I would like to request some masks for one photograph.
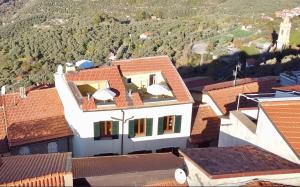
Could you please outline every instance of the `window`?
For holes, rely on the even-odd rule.
[[[181,116],[179,115],[175,115],[177,116],[168,116],[160,117],[158,120],[158,135],[169,133],[180,133],[181,129]]]
[[[127,82],[128,84],[131,83],[132,83],[132,82],[131,78],[127,78]]]
[[[112,121],[103,121],[101,122],[100,123],[100,136],[103,137],[111,137],[112,135]]]
[[[150,74],[149,79],[149,86],[155,84],[156,83],[155,79],[156,75],[154,74]]]
[[[163,128],[164,132],[172,132],[174,127],[174,116],[166,116],[164,117],[163,118]]]
[[[99,122],[95,122],[94,125],[94,140],[107,139],[118,139],[119,129],[119,122],[117,121],[101,121]]]
[[[58,147],[57,142],[51,142],[49,143],[48,144],[48,153],[54,153],[58,152]]]
[[[130,120],[129,123],[129,130],[128,134],[130,138],[144,136],[152,136],[152,129],[153,119],[151,118],[143,118],[141,119]]]
[[[22,155],[26,155],[30,154],[30,150],[29,147],[25,146],[21,147],[19,150],[19,154]]]
[[[138,136],[143,136],[145,133],[145,127],[146,123],[145,120],[147,119],[136,119],[134,120],[135,130],[135,135]]]

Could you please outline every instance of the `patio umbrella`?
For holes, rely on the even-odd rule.
[[[77,65],[75,66],[81,69],[86,69],[94,67],[94,63],[92,61],[88,60],[79,60],[81,61],[77,61],[75,65]]]
[[[108,88],[104,88],[106,89],[100,89],[96,91],[93,95],[93,97],[97,100],[102,100],[104,101],[109,100],[113,100],[113,99],[116,95],[117,94]]]
[[[154,84],[147,87],[147,93],[154,95],[167,95],[171,92],[170,91],[166,86],[158,84]]]

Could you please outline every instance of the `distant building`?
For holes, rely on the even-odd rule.
[[[115,61],[110,66],[77,71],[79,72],[55,73],[55,84],[63,104],[66,118],[74,132],[73,145],[73,153],[76,157],[106,154],[124,154],[138,152],[159,152],[162,150],[177,148],[185,148],[190,134],[191,126],[192,105],[193,100],[188,90],[173,64],[167,56],[152,57]],[[106,90],[104,94],[111,94],[114,96],[107,100],[95,97],[96,91]],[[155,90],[157,94],[153,93]]]
[[[11,93],[7,94],[3,93],[0,97],[0,103],[1,107],[0,114],[0,154],[11,154],[15,155],[20,154],[33,154],[42,153],[63,152],[67,152],[72,150],[71,138],[73,133],[64,117],[64,109],[57,92],[55,88],[38,88],[38,87],[31,90],[20,89],[20,93]]]
[[[145,32],[140,35],[140,39],[143,40],[149,39],[152,34],[153,33],[146,31],[148,32]]]
[[[283,22],[281,22],[280,26],[280,30],[278,36],[277,44],[277,48],[280,50],[289,45],[290,33],[292,25],[291,26],[290,18],[288,17],[284,17]]]
[[[269,186],[292,185],[298,186],[300,182],[300,165],[296,164],[255,146],[247,145],[246,146],[209,148],[192,148],[184,150],[180,150],[180,153],[184,158],[185,163],[187,167],[187,175],[188,173],[187,181],[190,186],[246,186],[250,184],[256,184],[263,181]]]
[[[60,187],[69,186],[73,186],[72,165],[72,158],[71,153],[54,153],[50,154],[40,154],[20,156],[0,157],[0,186],[55,186]]]

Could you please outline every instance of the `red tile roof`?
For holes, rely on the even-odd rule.
[[[271,181],[253,181],[248,183],[242,186],[246,187],[289,187],[289,185],[282,184],[270,182]]]
[[[191,161],[202,171],[208,176],[213,179],[224,178],[231,178],[248,176],[269,175],[277,174],[300,173],[300,165],[293,163],[267,151],[261,149],[253,146],[248,145],[246,146],[229,147],[207,148],[193,148],[187,149],[180,151],[183,156],[187,159]]]
[[[199,76],[200,77],[185,78],[184,81],[186,85],[189,90],[202,90],[204,86],[205,86],[215,83],[215,81],[209,77],[205,77]]]
[[[277,130],[285,140],[290,146],[295,153],[300,159],[300,101],[278,101],[276,102],[265,102],[261,103],[261,107],[268,117]]]
[[[286,86],[276,87],[272,88],[275,90],[282,91],[293,91],[300,92],[300,85],[289,85],[291,86]]]
[[[55,88],[47,88],[49,89],[36,90],[28,92],[26,98],[22,98],[16,93],[11,94],[7,94],[0,97],[1,106],[5,106],[3,111],[3,107],[0,113],[0,141],[0,145],[4,145],[7,143],[5,139],[6,135],[9,139],[9,143],[12,145],[20,145],[23,141],[27,143],[32,143],[37,141],[41,141],[64,136],[70,136],[72,133],[67,123],[63,118],[64,114],[64,109],[57,92]],[[7,124],[8,137],[6,133],[6,126]]]
[[[32,185],[38,183],[36,182],[41,182],[43,184],[50,184],[47,186],[64,186],[63,174],[71,174],[71,153],[56,153],[52,154],[39,154],[22,156],[20,155],[18,156],[2,157],[3,164],[0,167],[0,185],[21,185],[28,184]]]
[[[218,140],[220,128],[220,119],[211,108],[209,105],[205,104],[201,104],[199,105],[195,105],[193,108],[193,121],[190,139],[191,144],[192,143],[200,143],[209,142],[211,141]]]
[[[279,78],[276,76],[268,76],[264,77],[254,78],[249,78],[237,79],[236,84],[236,86],[241,85],[242,85],[255,82],[262,82],[269,81],[274,82],[274,81],[279,83]],[[211,84],[206,86],[201,90],[205,92],[207,91],[210,91],[220,89],[226,88],[233,87],[233,81],[225,81],[227,82],[222,82],[214,84]],[[279,85],[278,83],[277,85]]]
[[[210,96],[221,111],[223,114],[227,114],[232,110],[236,110],[238,97],[239,94],[260,93],[264,93],[271,92],[273,87],[279,84],[277,77],[261,77],[263,78],[251,79],[247,78],[245,79],[241,79],[239,80],[237,85],[236,86],[232,86],[232,81],[210,85],[203,89],[205,93],[206,93]],[[241,98],[242,99],[240,103],[240,108],[244,107],[248,107],[257,106],[257,103]]]
[[[107,67],[103,67],[85,70],[82,70],[78,72],[70,72],[66,74],[66,78],[68,82],[79,81],[86,81],[103,80],[107,80],[112,90],[118,94],[115,98],[116,106],[119,107],[124,108],[132,106],[137,107],[142,106],[143,102],[140,96],[135,93],[133,93],[131,97],[127,96],[127,92],[123,80],[122,75],[123,73],[132,72],[134,73],[152,71],[160,71],[165,78],[179,103],[187,103],[194,102],[188,90],[182,80],[176,69],[170,60],[167,56],[158,56],[156,57],[142,58],[126,60],[113,61],[113,66]],[[96,105],[89,101],[88,103],[86,98],[82,98],[82,110],[92,110],[96,109]],[[78,94],[74,92],[74,88],[70,88],[73,90],[74,95]]]
[[[152,154],[143,154],[133,155],[113,156],[95,157],[83,158],[73,158],[73,175],[74,179],[78,178],[82,178],[94,176],[99,176],[119,174],[126,173],[131,173],[148,171],[163,170],[176,169],[183,166],[183,160],[177,157],[171,153],[154,153]]]
[[[180,184],[176,182],[175,178],[171,179],[169,179],[158,181],[156,181],[152,183],[146,185],[143,187],[172,187],[170,186],[175,187],[188,187],[188,186],[187,182],[183,184]]]
[[[113,64],[119,66],[122,73],[142,72],[153,71],[161,71],[166,80],[174,94],[178,102],[182,102],[184,103],[189,102],[193,102],[193,100],[188,90],[180,76],[175,67],[172,63],[168,56],[158,56],[154,57],[142,58],[114,61]]]
[[[110,67],[106,67],[96,68],[92,69],[82,70],[78,72],[71,72],[66,74],[66,77],[67,81],[88,81],[103,80],[107,80],[111,89],[117,92],[117,96],[115,98],[116,105],[119,107],[125,107],[129,104],[127,104],[126,95],[126,90],[121,76],[117,66],[114,66]]]
[[[8,131],[8,135],[9,145],[12,146],[18,146],[31,143],[34,142],[39,142],[39,141],[55,139],[73,135],[72,131],[69,127],[67,122],[66,121],[64,116],[56,116],[47,118],[28,121],[14,123],[9,126]]]

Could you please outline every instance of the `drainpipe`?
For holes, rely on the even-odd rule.
[[[121,142],[121,155],[123,155],[123,154],[124,150],[123,152],[124,146],[123,144],[124,140],[124,127],[125,123],[128,123],[126,122],[134,118],[134,116],[133,116],[129,118],[125,119],[125,112],[122,108],[121,110],[122,114],[122,118],[121,119],[119,118],[111,117],[111,119],[115,120],[120,121],[122,122],[122,126],[121,129],[122,127]]]

